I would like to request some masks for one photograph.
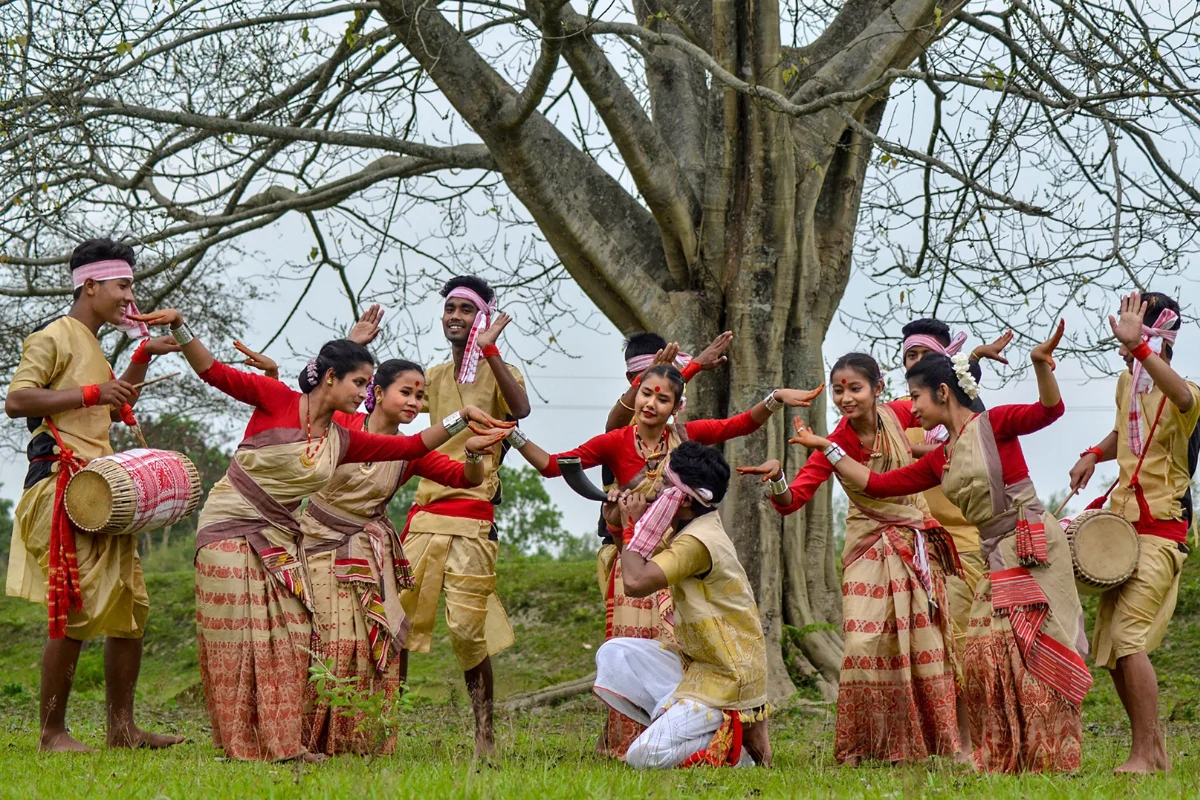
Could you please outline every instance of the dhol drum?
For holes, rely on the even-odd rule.
[[[1069,522],[1064,521],[1066,535],[1070,545],[1077,588],[1081,594],[1098,594],[1122,584],[1132,576],[1137,567],[1140,550],[1138,535],[1132,524],[1119,514],[1103,509],[1085,510]]]
[[[68,516],[74,525],[88,533],[111,535],[134,534],[166,527],[195,512],[200,502],[201,484],[198,472],[189,458],[175,451],[144,449],[134,449],[93,460],[72,478],[66,489],[65,503]]]

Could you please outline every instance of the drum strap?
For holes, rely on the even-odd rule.
[[[83,610],[74,530],[67,515],[65,503],[65,494],[68,483],[85,465],[64,443],[59,432],[51,419],[46,417],[45,422],[57,445],[57,461],[59,465],[53,504],[48,559],[47,602],[50,639],[65,638],[68,612]]]
[[[1153,441],[1153,437],[1164,410],[1167,399],[1165,395],[1161,399],[1156,414],[1146,439],[1146,444],[1130,479],[1130,488],[1133,492],[1139,508],[1139,524],[1148,524],[1154,519],[1145,497],[1139,478],[1140,472],[1147,454]],[[1119,477],[1103,495],[1095,499],[1087,506],[1087,510],[1102,509],[1119,483]]]

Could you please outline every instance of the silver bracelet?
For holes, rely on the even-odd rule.
[[[445,428],[450,437],[454,437],[468,427],[468,423],[461,413],[457,411],[442,420],[442,424]]]
[[[483,454],[466,451],[465,463],[470,464],[480,464],[483,460]]]
[[[529,440],[522,431],[518,427],[514,427],[510,431],[507,437],[512,447],[519,449],[525,446]]]
[[[185,346],[195,339],[194,335],[190,328],[186,322],[182,322],[180,326],[176,328],[171,328],[171,334],[174,339],[181,347]]]
[[[832,443],[823,450],[824,454],[829,461],[831,465],[836,465],[840,460],[846,456],[845,452],[837,443]]]
[[[772,389],[766,396],[763,401],[768,411],[772,413],[778,409],[783,405],[783,402],[776,398],[776,390]]]
[[[783,495],[789,491],[789,486],[781,472],[779,476],[768,481],[769,485],[770,494],[774,496]]]

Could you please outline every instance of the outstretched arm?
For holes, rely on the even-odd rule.
[[[1049,339],[1035,347],[1031,353],[1031,358],[1038,385],[1040,403],[1047,408],[1056,408],[1061,401],[1061,395],[1059,387],[1053,373],[1056,367],[1053,353],[1059,344],[1065,330],[1065,321],[1059,320],[1057,326]]]
[[[696,420],[685,424],[689,438],[705,445],[714,445],[752,433],[760,428],[781,405],[792,407],[809,407],[811,403],[823,390],[824,384],[812,390],[777,389],[746,412],[727,419],[709,420]]]
[[[177,336],[177,340],[191,335],[190,341],[181,346],[181,351],[190,365],[197,375],[201,375],[209,370],[216,361],[204,345],[190,330],[180,312],[175,309],[165,309],[145,314],[130,315],[131,318],[145,323],[149,326],[169,326],[173,336]]]
[[[1118,437],[1116,431],[1110,431],[1108,435],[1097,445],[1083,452],[1076,464],[1069,472],[1072,492],[1085,488],[1094,474],[1095,468],[1098,463],[1111,460],[1116,458]]]
[[[1182,412],[1188,412],[1196,401],[1185,379],[1174,370],[1168,361],[1152,351],[1142,340],[1142,330],[1148,303],[1143,300],[1139,292],[1135,291],[1122,299],[1119,319],[1109,315],[1109,323],[1115,336],[1135,358],[1139,360],[1155,384],[1172,403]]]

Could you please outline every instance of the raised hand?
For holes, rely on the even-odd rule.
[[[1142,342],[1142,329],[1146,312],[1148,307],[1148,302],[1143,300],[1139,292],[1135,291],[1122,298],[1119,318],[1110,315],[1108,320],[1113,333],[1120,343],[1130,350],[1135,348]]]
[[[808,390],[801,390],[784,388],[775,391],[775,395],[776,399],[791,407],[811,407],[811,401],[820,395],[825,387],[824,383],[814,389]]]
[[[818,435],[810,428],[806,425],[802,419],[798,417],[793,417],[793,426],[796,434],[788,440],[788,444],[797,444],[812,449],[823,449],[830,446],[831,442],[827,439]]]
[[[724,354],[733,341],[733,334],[730,330],[722,333],[711,342],[694,360],[705,371],[712,370],[724,365],[729,360]]]
[[[668,344],[657,352],[651,364],[651,367],[655,366],[674,365],[676,359],[680,351],[680,347],[677,343],[673,342]]]
[[[972,358],[978,361],[986,358],[1007,365],[1010,363],[1001,353],[1011,342],[1014,336],[1012,331],[1008,330],[990,344],[977,346],[972,353]]]
[[[145,352],[151,356],[157,356],[171,353],[180,352],[181,348],[172,336],[162,336],[148,339],[145,348]]]
[[[177,327],[183,324],[184,320],[180,312],[175,309],[163,309],[147,313],[135,314],[128,314],[128,318],[145,323],[148,326],[163,326],[168,325],[172,327]]]
[[[487,432],[481,429],[510,429],[516,426],[516,421],[501,421],[494,418],[474,405],[468,405],[459,410],[462,417],[467,420],[472,431],[479,434]]]
[[[279,375],[278,365],[274,360],[266,356],[251,349],[242,342],[235,340],[233,343],[234,347],[241,353],[246,356],[242,363],[247,366],[262,371],[266,376],[274,379],[278,379]]]
[[[736,470],[739,475],[760,475],[762,482],[772,481],[782,477],[782,468],[778,459],[770,459],[757,466],[747,466],[737,467]]]
[[[380,304],[372,304],[363,314],[359,320],[349,331],[347,338],[359,344],[364,346],[372,342],[379,334],[384,314]]]
[[[1053,354],[1060,342],[1065,331],[1065,321],[1060,319],[1056,326],[1054,331],[1049,339],[1035,347],[1031,353],[1031,360],[1035,365],[1041,363],[1048,364],[1053,371],[1056,367],[1056,363]],[[1140,327],[1139,329],[1139,342],[1140,340]]]
[[[501,312],[495,316],[488,328],[481,332],[476,339],[476,343],[480,348],[495,345],[504,328],[513,321],[512,317],[506,313]]]
[[[647,507],[647,498],[639,492],[631,491],[623,494],[620,499],[619,503],[622,519],[626,527],[633,526],[642,516],[645,512]]]

